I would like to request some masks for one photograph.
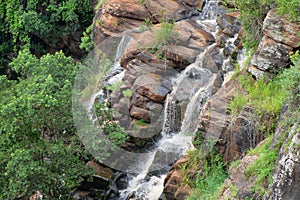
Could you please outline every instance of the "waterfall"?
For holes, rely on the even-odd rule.
[[[167,95],[165,102],[164,119],[162,137],[159,142],[157,142],[155,150],[153,150],[147,160],[143,162],[144,168],[143,172],[132,178],[129,182],[128,188],[122,191],[121,191],[120,199],[134,200],[136,199],[149,200],[158,200],[163,190],[163,183],[170,166],[172,164],[189,150],[193,149],[192,140],[197,127],[197,122],[202,113],[202,108],[205,103],[210,97],[213,91],[213,87],[216,77],[211,71],[203,67],[202,63],[207,53],[216,47],[213,43],[197,56],[196,61],[188,66],[177,76],[173,78],[173,87],[171,93]],[[196,22],[212,25],[216,27],[216,15],[209,15],[213,8],[212,7],[217,5],[218,1],[207,1],[203,10],[208,11]],[[158,168],[162,168],[160,172],[152,171]],[[216,28],[214,31],[217,32]]]
[[[217,78],[217,72],[213,73],[203,65],[204,60],[211,52],[215,50],[216,44],[212,44],[206,48],[197,57],[196,61],[188,66],[175,77],[172,80],[172,89],[166,98],[164,108],[164,116],[161,138],[156,144],[154,148],[145,153],[136,153],[128,152],[122,149],[110,158],[106,160],[109,164],[114,163],[113,168],[117,170],[127,172],[129,179],[127,188],[121,191],[118,199],[123,200],[134,200],[138,199],[147,200],[158,200],[162,192],[164,180],[169,169],[172,164],[189,150],[193,148],[192,141],[193,135],[197,129],[197,123],[201,117],[203,106],[213,93],[215,82]],[[219,1],[206,0],[201,14],[195,18],[196,22],[202,26],[206,31],[211,33],[216,38],[217,31],[216,17],[221,13],[225,11],[218,7]],[[124,35],[121,40],[116,51],[113,66],[109,72],[105,79],[105,84],[112,84],[124,77],[124,71],[119,62],[121,57],[124,53],[131,41],[131,37]],[[99,96],[105,96],[102,90],[97,90],[90,98],[87,104],[87,109],[91,110],[95,100]],[[228,60],[224,60],[220,55],[221,59],[220,64],[222,69],[226,70]],[[226,45],[234,42],[237,36],[233,39],[229,39]],[[222,55],[222,49],[218,49],[217,53]]]
[[[106,101],[107,94],[104,93],[103,88],[106,85],[111,85],[117,82],[117,81],[121,81],[124,76],[124,69],[120,66],[120,62],[121,56],[122,56],[132,40],[132,38],[126,34],[122,36],[115,53],[113,64],[109,71],[104,78],[104,82],[102,86],[99,88],[94,88],[95,92],[91,94],[87,101],[86,101],[82,103],[87,111],[88,111],[88,117],[92,120],[94,117],[92,111],[93,106],[96,100],[100,102]],[[101,71],[100,66],[96,66],[99,67],[98,71]]]

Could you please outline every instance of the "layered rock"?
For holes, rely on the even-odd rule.
[[[168,31],[161,24],[157,25],[146,31],[139,34],[134,32],[129,34],[133,39],[120,61],[121,66],[125,68],[125,73],[120,91],[113,92],[110,96],[111,107],[116,111],[115,120],[119,121],[120,125],[128,130],[128,132],[131,137],[130,141],[143,146],[147,141],[152,142],[154,138],[160,135],[162,125],[163,107],[166,97],[171,91],[173,86],[172,79],[176,76],[191,63],[195,62],[197,55],[214,42],[215,40],[214,36],[205,30],[205,25],[202,25],[193,20],[186,20],[175,23],[170,31],[170,35],[166,35],[162,40],[158,40],[157,35],[159,31]],[[130,90],[132,94],[130,97],[123,95],[124,90]],[[216,87],[220,86],[221,75],[219,75]],[[211,69],[214,73],[218,73],[218,69]],[[127,150],[131,145],[126,144]],[[207,62],[207,68],[211,65]],[[214,54],[211,54],[213,59]]]
[[[186,0],[182,1],[178,0],[162,0],[164,1],[152,0],[141,1],[137,0],[112,0],[108,1],[105,1],[104,5],[96,11],[94,19],[94,41],[96,45],[107,38],[115,35],[132,29],[137,28],[144,24],[144,20],[146,20],[150,23],[157,23],[162,20],[169,21],[178,21],[184,19],[190,18],[191,16],[199,14],[197,11],[198,8],[201,9],[203,2],[202,0]]]
[[[300,40],[298,34],[300,31],[300,25],[296,22],[290,22],[287,17],[283,16],[278,16],[275,10],[271,10],[267,15],[264,21],[263,26],[263,31],[264,35],[259,45],[258,49],[252,58],[248,70],[254,77],[259,78],[266,76],[271,77],[282,69],[287,67],[290,63],[289,56],[289,52],[298,47]]]
[[[218,199],[223,200],[229,199],[234,200],[251,198],[252,196],[252,189],[254,186],[255,182],[255,178],[251,176],[247,177],[245,174],[245,172],[248,166],[255,162],[255,161],[258,157],[258,155],[254,155],[250,156],[245,156],[238,165],[233,167],[229,169],[228,173],[228,177],[224,182],[224,187],[222,192],[219,196]]]

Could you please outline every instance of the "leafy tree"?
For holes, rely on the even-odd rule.
[[[18,57],[11,62],[10,66],[21,75],[17,80],[9,80],[4,76],[0,76],[1,95],[0,104],[0,172],[2,175],[0,178],[0,199],[26,199],[38,190],[43,194],[45,199],[66,199],[72,189],[80,183],[84,177],[90,174],[84,163],[88,155],[83,149],[78,139],[73,123],[72,115],[71,98],[74,77],[79,67],[73,61],[70,57],[65,57],[63,53],[59,52],[53,55],[47,54],[39,59],[32,55],[27,48],[20,52]]]
[[[47,50],[52,49],[57,49],[55,50],[63,49],[68,53],[69,49],[66,48],[63,41],[66,36],[73,35],[78,38],[78,34],[80,35],[87,26],[91,24],[93,16],[90,0],[53,0],[49,1],[35,0],[27,0],[23,1],[17,0],[11,0],[7,1],[1,1],[0,6],[0,31],[1,35],[0,52],[1,57],[0,64],[3,68],[4,64],[10,62],[17,52],[25,46],[27,47],[31,47],[31,51],[40,56],[46,53]]]

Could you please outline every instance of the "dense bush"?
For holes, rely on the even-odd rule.
[[[73,123],[71,101],[71,97],[74,77],[76,74],[78,67],[71,58],[65,57],[63,53],[59,52],[54,55],[45,55],[39,59],[30,54],[29,50],[25,49],[19,53],[19,56],[11,62],[10,66],[20,74],[19,80],[7,80],[6,76],[0,76],[1,95],[0,104],[0,171],[0,199],[27,199],[38,190],[44,195],[44,199],[66,199],[72,189],[82,181],[84,177],[90,174],[83,162],[88,154],[84,151],[78,139]]]
[[[21,0],[10,0],[8,1],[2,1],[0,5],[0,31],[1,35],[0,48],[0,55],[1,59],[0,68],[5,63],[10,62],[21,48],[25,46],[30,47],[32,51],[40,55],[46,53],[47,50],[52,48],[57,49],[61,48],[58,43],[58,42],[62,43],[62,37],[73,34],[77,32],[82,32],[87,26],[91,24],[93,18],[91,5],[90,4],[90,0],[53,0],[49,1],[35,0],[19,1]]]

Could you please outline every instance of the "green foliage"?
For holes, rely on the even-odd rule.
[[[237,0],[232,1],[235,3],[241,13],[240,17],[242,21],[245,33],[243,40],[243,44],[248,50],[253,49],[257,47],[261,37],[263,33],[262,32],[263,21],[267,13],[271,8],[275,8],[280,15],[286,15],[289,21],[300,22],[300,5],[298,0],[242,0],[244,1]]]
[[[0,195],[1,199],[19,199],[20,197],[23,199],[27,199],[38,190],[42,193],[44,199],[67,199],[68,196],[73,188],[80,184],[84,176],[90,175],[91,171],[85,167],[85,164],[81,161],[79,155],[74,154],[73,145],[66,146],[61,142],[47,143],[40,141],[39,143],[35,143],[31,149],[25,146],[11,147],[6,149],[7,153],[2,151],[1,152],[1,159],[5,159],[6,167],[5,165],[3,176],[1,179],[3,182]]]
[[[169,22],[162,20],[159,28],[155,30],[154,34],[155,40],[154,48],[158,49],[163,46],[165,45],[174,43],[176,39],[177,35],[177,34],[174,29],[175,23],[173,22]]]
[[[143,23],[144,24],[140,26],[140,30],[143,32],[150,29],[153,25],[153,24],[150,18],[146,18]]]
[[[297,22],[300,22],[300,4],[298,0],[277,0],[277,12],[282,15],[287,15],[289,20]]]
[[[245,34],[243,40],[244,40],[243,44],[245,48],[249,50],[254,48],[258,46],[259,41],[262,36],[262,27],[263,21],[267,13],[270,9],[271,5],[276,1],[274,0],[242,0],[244,1],[237,0],[232,1],[236,4],[240,12],[240,17],[242,21],[245,32]]]
[[[299,86],[300,80],[300,54],[299,50],[290,55],[293,64],[290,69],[284,70],[282,74],[280,76],[280,81],[283,86],[284,89],[288,92],[288,96],[294,105],[299,105],[300,103],[300,84]]]
[[[196,177],[195,189],[187,199],[190,200],[199,200],[197,199],[209,200],[213,199],[215,195],[214,195],[222,185],[224,181],[227,177],[227,175],[224,169],[224,168],[221,155],[214,155],[212,154],[208,156],[204,162],[202,167],[203,167],[201,171],[199,171]]]
[[[138,0],[139,3],[144,4],[145,4],[147,0]]]
[[[115,145],[120,146],[125,143],[128,139],[129,137],[126,132],[126,130],[119,125],[113,118],[113,111],[112,109],[107,107],[106,103],[103,103],[99,104],[95,104],[96,114],[98,118],[99,126],[102,127],[103,131],[103,133],[107,135],[108,137]]]
[[[0,172],[4,175],[0,177],[0,199],[27,199],[38,190],[43,194],[45,199],[66,199],[69,192],[81,182],[84,176],[90,174],[86,168],[83,160],[87,159],[87,154],[83,149],[77,137],[73,122],[71,104],[71,93],[73,86],[73,80],[78,68],[71,58],[65,57],[63,53],[59,52],[53,55],[46,55],[38,59],[30,53],[28,49],[25,49],[20,52],[18,57],[11,62],[11,67],[20,74],[19,80],[9,80],[4,76],[0,76],[1,93],[0,106]]]
[[[255,177],[255,183],[254,190],[262,195],[265,192],[262,186],[267,183],[271,183],[272,179],[272,174],[274,170],[275,164],[276,161],[278,157],[278,153],[274,150],[269,148],[270,144],[272,140],[272,137],[269,137],[266,142],[262,145],[249,152],[249,156],[255,154],[259,156],[255,161],[248,166],[247,167],[245,171],[245,175],[248,177],[253,176]]]
[[[106,0],[98,0],[98,2],[94,9],[96,11],[100,8],[105,4]]]
[[[230,185],[229,186],[230,190],[233,197],[236,198],[238,190],[236,186]]]
[[[224,181],[228,177],[223,163],[222,158],[214,148],[212,144],[215,143],[213,140],[209,140],[203,144],[203,138],[196,140],[196,144],[200,144],[199,148],[188,152],[187,158],[188,162],[184,163],[181,167],[181,171],[183,175],[183,184],[187,184],[193,188],[191,195],[187,198],[188,200],[209,199],[217,199],[219,191],[222,186]],[[209,152],[206,154],[202,153],[204,152]],[[191,173],[189,172],[197,172],[195,173]]]
[[[132,95],[132,90],[128,89],[127,89],[123,91],[122,90],[122,94],[126,97],[130,98]]]
[[[255,108],[257,114],[270,113],[275,115],[279,114],[280,111],[286,99],[287,95],[286,89],[281,86],[282,78],[278,77],[266,83],[263,77],[259,80],[254,82],[249,74],[245,75],[239,75],[238,80],[240,85],[246,92],[245,94],[237,92],[233,100],[229,105],[229,109],[234,113],[239,113],[242,107],[247,104],[254,108]]]
[[[94,47],[93,38],[92,29],[93,25],[88,26],[85,32],[83,32],[83,36],[81,38],[80,49],[84,49],[87,53],[88,52]]]
[[[59,43],[63,43],[62,37],[71,35],[77,32],[82,32],[91,22],[93,17],[90,2],[90,0],[53,0],[49,1],[33,0],[22,1],[16,0],[11,0],[9,1],[1,1],[0,8],[0,30],[1,36],[0,51],[2,62],[6,63],[11,60],[14,55],[25,46],[28,48],[32,46],[31,50],[39,54],[44,52],[49,47],[53,48]]]
[[[60,138],[63,132],[68,133],[74,132],[71,108],[71,93],[73,86],[73,80],[77,70],[77,66],[73,64],[73,59],[64,56],[62,52],[57,53],[54,55],[45,55],[40,60],[30,54],[28,50],[24,50],[20,52],[18,57],[11,63],[11,67],[18,72],[21,76],[18,81],[9,81],[2,79],[7,84],[11,84],[11,87],[2,89],[6,94],[5,98],[2,98],[0,118],[1,120],[1,124],[0,131],[15,133],[15,132],[22,131],[25,137],[28,133],[38,135],[41,133],[48,135],[54,135]]]
[[[115,92],[119,91],[121,87],[123,84],[123,82],[122,81],[119,81],[115,82],[115,83],[111,85],[107,85],[106,88],[106,89],[110,91]]]
[[[243,107],[244,106],[246,105],[248,101],[245,95],[241,94],[238,92],[236,92],[233,100],[228,104],[228,108],[231,112],[232,113],[236,115],[238,115],[241,111]]]

